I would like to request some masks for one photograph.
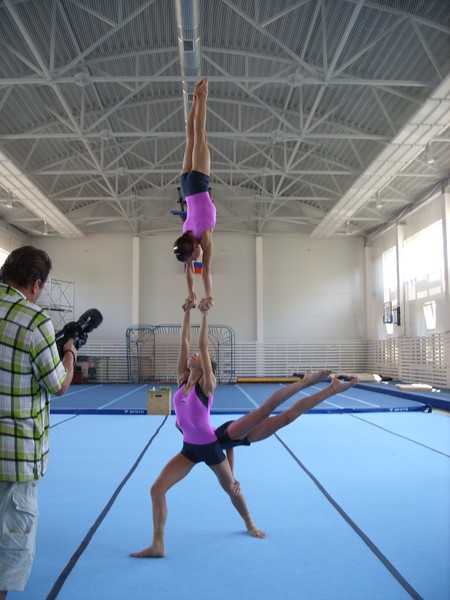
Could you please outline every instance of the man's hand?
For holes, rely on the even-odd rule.
[[[73,364],[76,364],[78,352],[74,344],[72,339],[70,339],[64,344],[63,349],[63,357],[66,352],[70,352],[73,358]]]

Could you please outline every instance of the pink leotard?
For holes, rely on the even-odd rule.
[[[190,444],[203,445],[212,443],[218,441],[210,422],[210,412],[213,401],[213,396],[206,398],[202,392],[198,383],[187,395],[183,393],[184,384],[175,392],[173,400],[177,422],[183,433],[183,441]],[[201,396],[204,400],[204,404],[200,398]]]
[[[187,205],[187,217],[183,224],[183,234],[191,230],[197,239],[201,239],[203,232],[207,229],[214,229],[216,222],[216,208],[211,199],[209,192],[205,191],[188,196],[185,198]]]

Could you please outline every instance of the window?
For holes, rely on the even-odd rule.
[[[435,329],[436,325],[436,305],[434,300],[425,303],[423,307],[424,316],[427,329],[431,330]]]
[[[404,241],[404,275],[406,287],[406,299],[410,301],[422,299],[426,300],[433,296],[443,293],[445,288],[444,269],[443,243],[442,222],[438,221]]]

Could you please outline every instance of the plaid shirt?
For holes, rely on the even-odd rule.
[[[66,371],[59,357],[56,345],[53,325],[48,316],[42,308],[29,302],[20,291],[0,283],[0,481],[27,481],[41,478],[47,470],[49,443],[49,417],[50,395],[60,390],[66,376]]]

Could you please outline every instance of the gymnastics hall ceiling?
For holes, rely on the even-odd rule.
[[[266,0],[38,0],[3,0],[0,4],[0,219],[27,234],[77,238],[99,233],[128,233],[138,237],[179,231],[177,186],[184,146],[185,122],[196,80],[209,76],[207,127],[212,159],[211,188],[218,211],[217,232],[257,235],[293,232],[319,237],[377,234],[445,188],[449,174],[450,32],[448,1],[442,0]]]

